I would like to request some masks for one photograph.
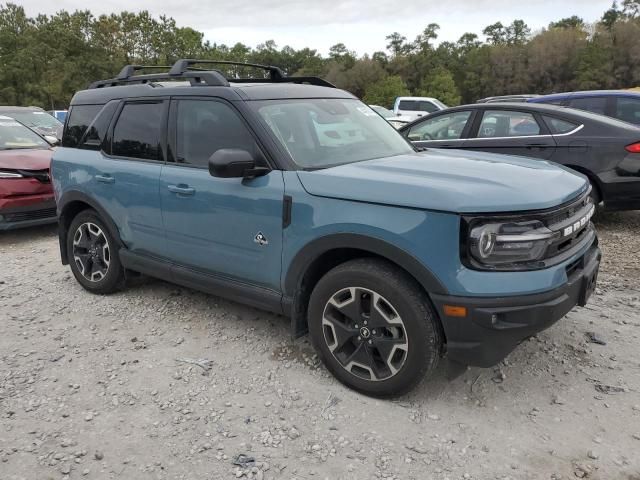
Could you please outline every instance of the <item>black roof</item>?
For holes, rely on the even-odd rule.
[[[216,96],[232,100],[255,100],[301,98],[356,98],[350,93],[337,89],[330,83],[318,77],[306,76],[301,77],[287,76],[279,67],[228,61],[180,59],[171,67],[126,65],[115,78],[94,82],[87,90],[76,92],[70,104],[102,104],[115,99],[139,97],[195,95],[202,96]],[[226,78],[220,70],[194,67],[199,64],[211,64],[263,70],[265,75],[260,78]],[[136,75],[143,70],[159,70],[170,70],[165,72]]]

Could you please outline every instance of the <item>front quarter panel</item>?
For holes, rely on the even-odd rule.
[[[463,265],[460,256],[460,218],[457,214],[319,197],[308,194],[302,186],[295,172],[285,172],[285,192],[292,197],[292,223],[283,232],[283,274],[282,285],[285,295],[292,296],[291,278],[287,279],[287,274],[298,262],[306,245],[334,236],[349,233],[377,239],[403,251],[414,259],[433,276],[445,294],[468,297],[504,297],[540,293],[554,289],[567,282],[566,266],[573,261],[575,257],[550,268],[534,271],[494,272],[473,270]],[[356,243],[349,248],[361,248]],[[584,254],[580,251],[576,256]]]

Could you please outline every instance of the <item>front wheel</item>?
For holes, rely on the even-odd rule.
[[[84,210],[73,219],[67,233],[67,253],[71,269],[77,281],[87,290],[93,293],[104,294],[111,293],[120,288],[124,280],[124,269],[120,262],[115,241],[103,221],[94,210]]]
[[[443,342],[440,327],[426,295],[415,281],[403,271],[388,262],[375,259],[359,259],[342,264],[330,271],[319,281],[311,295],[308,312],[309,330],[314,346],[327,367],[339,381],[356,390],[372,396],[383,397],[399,396],[414,388],[426,375],[435,369],[442,349]]]

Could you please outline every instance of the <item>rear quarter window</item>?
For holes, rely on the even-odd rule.
[[[544,115],[543,117],[544,121],[552,134],[563,134],[568,133],[576,129],[579,125],[579,124],[558,118]]]
[[[76,148],[78,147],[83,136],[99,112],[103,107],[103,105],[76,105],[71,107],[65,127],[61,144],[63,147]]]

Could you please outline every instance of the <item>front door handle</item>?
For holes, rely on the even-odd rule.
[[[190,186],[183,184],[179,184],[181,185],[168,185],[168,187],[167,187],[170,192],[185,196],[190,196],[194,195],[196,191],[195,188],[189,187]]]
[[[112,184],[115,183],[115,178],[109,174],[98,174],[100,175],[95,175],[95,179],[99,182],[108,184]]]

